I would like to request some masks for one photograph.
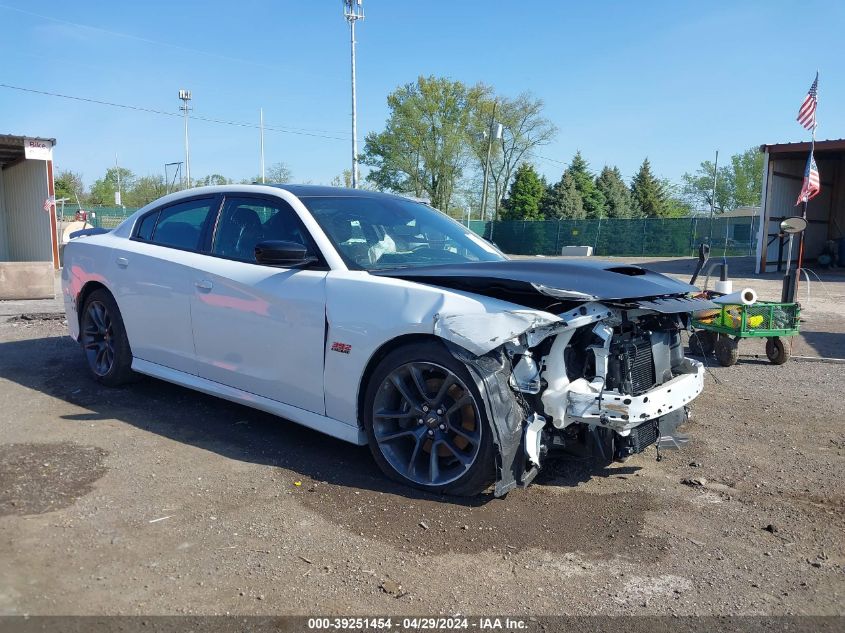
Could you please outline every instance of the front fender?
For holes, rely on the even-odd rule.
[[[375,276],[359,271],[331,271],[327,277],[326,341],[324,378],[327,415],[351,425],[359,425],[357,406],[366,368],[379,348],[389,341],[408,335],[434,335],[465,350],[470,357],[482,356],[530,329],[556,323],[560,318],[554,315],[492,298],[393,278]]]

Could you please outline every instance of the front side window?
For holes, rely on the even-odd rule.
[[[244,197],[227,197],[217,223],[211,253],[228,258],[248,262],[255,262],[255,247],[260,241],[275,240],[294,242],[306,246],[310,255],[318,256],[317,250],[295,211],[284,200],[268,200]]]
[[[330,197],[301,197],[302,201],[332,241],[348,265],[356,268],[377,269],[502,260],[506,258],[498,249],[444,214],[426,205],[405,199],[360,196]]]
[[[199,250],[204,227],[209,217],[213,204],[213,198],[192,200],[166,207],[159,212],[158,219],[151,237],[148,241],[159,245],[188,250]],[[147,231],[146,217],[139,228],[138,238],[144,239],[141,234],[142,230]]]

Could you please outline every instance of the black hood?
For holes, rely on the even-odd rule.
[[[614,301],[683,295],[696,291],[696,287],[634,265],[592,260],[565,261],[559,260],[531,259],[426,266],[369,271],[375,275],[399,278],[417,282],[488,294],[485,290],[492,287],[521,294],[540,294],[564,300],[595,300]]]

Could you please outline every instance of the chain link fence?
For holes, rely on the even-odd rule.
[[[87,222],[90,226],[98,228],[115,228],[126,218],[138,210],[138,208],[122,207],[101,207],[87,206],[83,205],[81,208],[87,213]],[[59,206],[58,210],[60,223],[67,224],[76,221],[76,217],[77,213],[80,209],[79,205],[73,204],[63,206]]]
[[[706,217],[622,219],[594,219],[547,221],[471,221],[468,228],[492,241],[506,253],[517,255],[560,255],[564,246],[591,246],[596,256],[651,256],[658,257],[695,256],[699,243],[710,242],[713,255],[743,256],[752,254],[759,223],[759,217],[715,217],[712,222]]]

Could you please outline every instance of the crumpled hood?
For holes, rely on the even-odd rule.
[[[476,287],[481,288],[497,282],[527,286],[540,293],[560,299],[587,300],[624,300],[687,294],[696,291],[696,287],[635,265],[595,260],[562,261],[558,260],[532,259],[440,265],[369,271],[375,275],[392,277],[429,284],[453,287],[457,284],[464,288]]]

